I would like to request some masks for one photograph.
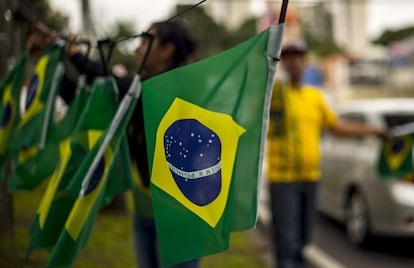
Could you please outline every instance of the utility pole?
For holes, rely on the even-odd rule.
[[[90,1],[88,0],[80,0],[81,2],[82,22],[82,34],[86,37],[90,38],[92,37],[96,37],[96,32],[93,26],[92,13],[91,15]]]

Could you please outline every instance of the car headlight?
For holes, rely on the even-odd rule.
[[[399,181],[391,184],[391,191],[392,195],[397,202],[402,205],[410,206],[414,206],[414,185],[410,182]]]

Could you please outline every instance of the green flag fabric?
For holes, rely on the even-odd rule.
[[[164,265],[171,265],[222,251],[228,248],[230,232],[249,229],[255,225],[257,216],[258,190],[261,174],[264,146],[268,123],[269,105],[280,46],[283,25],[275,25],[247,41],[229,50],[200,62],[177,69],[149,80],[143,83],[144,120],[147,141],[149,164],[151,171],[151,190],[160,254]]]
[[[15,160],[15,165],[17,166],[35,157],[40,149],[43,149],[47,139],[47,135],[52,126],[51,122],[54,109],[55,99],[60,87],[61,80],[64,70],[62,62],[61,62],[64,50],[63,46],[56,46],[46,50],[38,60],[36,64],[35,70],[27,90],[26,101],[24,107],[24,112],[17,125],[9,144],[9,149],[12,156]],[[14,188],[12,180],[9,180],[9,187]]]
[[[386,179],[399,178],[406,175],[412,175],[414,171],[413,166],[413,159],[412,152],[414,144],[414,134],[407,134],[402,136],[394,137],[383,142],[380,152],[378,163],[378,170],[380,174],[382,179]]]
[[[130,160],[126,145],[126,141],[125,130],[136,104],[138,96],[133,97],[128,94],[123,98],[130,98],[131,102],[126,105],[121,105],[110,126],[100,138],[98,142],[93,146],[71,181],[67,191],[78,196],[66,221],[64,229],[60,235],[59,239],[52,251],[47,267],[69,267],[87,243],[92,232],[94,222],[100,208],[107,204],[117,192],[113,190],[116,189],[123,191],[132,189],[132,179],[131,168],[127,166],[128,172],[118,173],[120,170],[115,166],[123,161],[129,166]],[[126,188],[120,189],[119,185],[122,180],[127,181],[123,184]],[[126,108],[125,113],[121,116],[119,112],[123,106]],[[111,170],[116,168],[116,172],[111,175]],[[121,162],[117,161],[116,158],[120,158]],[[133,85],[140,86],[137,84],[133,83]]]
[[[55,169],[59,159],[59,144],[68,138],[75,128],[86,105],[89,95],[86,85],[82,84],[79,87],[77,95],[71,104],[63,119],[55,124],[52,123],[53,128],[50,128],[49,137],[44,148],[39,150],[37,155],[23,163],[18,164],[14,169],[9,179],[8,191],[12,192],[20,190],[30,190],[35,188],[48,178],[49,178]]]
[[[0,106],[0,170],[3,165],[6,159],[8,151],[8,145],[9,141],[17,122],[19,121],[20,117],[19,106],[20,108],[20,94],[24,81],[24,76],[27,59],[27,53],[24,53],[13,68],[0,83],[0,98],[1,96]]]
[[[27,252],[30,253],[33,249],[41,247],[51,250],[55,245],[60,234],[64,227],[67,218],[76,200],[77,195],[72,195],[66,189],[79,167],[85,159],[90,150],[108,127],[113,117],[116,110],[118,97],[113,87],[114,83],[113,79],[97,79],[92,86],[92,93],[88,100],[85,108],[80,117],[79,121],[71,135],[59,143],[59,151],[58,164],[50,177],[48,186],[32,223],[30,230],[32,240]]]

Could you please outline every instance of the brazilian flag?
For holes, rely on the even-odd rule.
[[[125,130],[138,99],[127,94],[124,98],[131,98],[132,102],[127,106],[121,105],[118,111],[123,107],[127,107],[126,112],[122,117],[114,117],[111,125],[99,139],[94,146],[90,148],[90,151],[69,184],[68,191],[73,195],[77,195],[77,198],[66,221],[64,228],[55,247],[53,249],[47,267],[54,267],[69,266],[76,258],[87,243],[92,232],[94,222],[100,208],[107,204],[118,192],[113,190],[123,191],[131,189],[133,185],[132,178],[131,169],[129,165],[130,161],[126,141]],[[128,168],[120,173],[120,168],[117,164],[122,164],[122,162],[127,165],[121,168]],[[104,149],[102,157],[97,153],[101,150],[101,146]],[[103,147],[106,140],[110,140],[109,146]],[[120,188],[120,181],[125,181],[122,185],[127,188]],[[110,132],[114,133],[113,138],[109,138]],[[116,121],[120,122],[118,126],[113,125]],[[120,161],[115,160],[119,158]]]
[[[42,247],[50,250],[54,247],[61,232],[64,227],[66,220],[75,202],[77,195],[72,195],[66,189],[85,158],[108,127],[115,113],[117,106],[117,94],[113,87],[114,83],[113,79],[97,79],[92,86],[92,92],[73,132],[68,138],[62,140],[59,144],[59,154],[57,158],[58,163],[53,172],[49,177],[49,183],[30,228],[32,240],[27,253],[29,253],[36,248]]]
[[[409,175],[413,174],[413,158],[412,153],[414,142],[414,138],[413,134],[409,134],[401,136],[395,137],[390,139],[383,142],[378,162],[378,169],[380,174],[383,179],[396,178],[401,178],[402,176]]]
[[[47,140],[47,135],[52,127],[51,121],[53,117],[55,98],[60,88],[61,79],[63,75],[63,65],[61,61],[63,56],[64,48],[60,46],[57,46],[46,49],[36,63],[35,70],[27,90],[26,101],[24,107],[24,112],[17,125],[9,144],[9,149],[15,160],[15,165],[17,166],[28,161],[36,156],[40,148],[43,148]],[[13,188],[14,182],[10,180],[11,188]]]
[[[50,131],[48,140],[44,148],[40,150],[36,156],[19,165],[16,166],[9,180],[8,190],[12,192],[20,190],[31,190],[39,185],[48,178],[54,171],[59,160],[59,143],[65,143],[68,138],[75,128],[84,109],[88,100],[89,94],[87,87],[84,84],[79,86],[78,92],[62,120],[53,125],[53,127]]]
[[[203,61],[177,69],[144,82],[143,87],[144,118],[147,141],[149,164],[151,171],[151,191],[160,253],[163,263],[167,266],[226,250],[229,245],[229,232],[250,229],[256,224],[258,198],[258,191],[268,124],[269,107],[277,59],[279,55],[283,25],[276,25],[235,47]]]
[[[0,83],[0,145],[0,170],[3,165],[8,153],[7,149],[10,137],[11,137],[16,124],[20,117],[19,109],[20,105],[20,93],[23,85],[24,79],[25,70],[27,58],[27,53],[25,52],[20,58],[14,67],[6,76]]]

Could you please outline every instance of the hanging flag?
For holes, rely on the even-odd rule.
[[[75,259],[87,243],[91,234],[94,221],[100,208],[112,199],[114,192],[113,185],[119,185],[119,180],[129,180],[123,185],[128,185],[128,188],[122,190],[132,189],[132,177],[130,167],[128,177],[116,176],[109,176],[117,157],[121,157],[126,163],[130,163],[129,155],[119,155],[118,152],[125,154],[129,151],[120,150],[121,143],[125,145],[123,147],[125,150],[126,140],[125,131],[136,104],[140,89],[139,78],[137,77],[132,85],[129,92],[124,98],[110,126],[105,133],[100,137],[98,142],[93,146],[71,181],[68,190],[70,193],[79,195],[66,221],[64,229],[60,235],[59,239],[51,254],[47,267],[54,267],[69,266]]]
[[[7,156],[7,147],[11,136],[16,124],[20,118],[19,107],[20,93],[23,85],[27,56],[26,51],[20,58],[14,67],[6,76],[0,84],[0,95],[1,99],[0,104],[0,170]]]
[[[67,138],[62,140],[59,144],[59,150],[58,163],[50,178],[49,183],[31,226],[30,231],[32,238],[31,244],[28,249],[28,255],[33,249],[41,247],[51,250],[55,244],[60,234],[64,227],[65,222],[76,200],[76,196],[70,195],[66,189],[69,183],[90,150],[108,127],[116,111],[118,96],[113,86],[115,82],[113,79],[96,79],[92,88],[92,94],[89,98],[85,108],[72,134]]]
[[[149,163],[151,170],[151,190],[160,254],[164,265],[171,265],[228,249],[230,231],[246,230],[255,226],[257,216],[258,192],[268,122],[269,106],[277,60],[279,56],[283,23],[274,26],[249,40],[225,52],[197,63],[180,68],[146,81],[143,85],[144,111]]]
[[[61,61],[64,50],[63,46],[55,46],[46,50],[42,55],[37,62],[34,73],[27,90],[26,100],[24,108],[24,112],[17,125],[9,144],[9,149],[15,160],[16,165],[26,162],[37,155],[39,148],[43,149],[47,140],[47,134],[51,127],[51,121],[53,116],[54,108],[55,98],[60,88],[61,79],[64,71],[63,64]],[[14,182],[8,181],[12,184]]]
[[[383,179],[392,178],[400,178],[406,175],[410,175],[414,173],[413,164],[413,159],[412,152],[414,144],[413,142],[414,140],[413,134],[407,134],[400,136],[394,137],[390,139],[383,142],[378,162],[378,169]]]
[[[12,192],[20,190],[30,190],[35,188],[48,178],[49,178],[55,169],[59,159],[59,143],[61,143],[68,139],[68,138],[75,128],[86,105],[89,95],[88,90],[83,79],[80,79],[79,85],[75,99],[72,102],[63,119],[55,124],[53,124],[53,128],[50,129],[48,140],[44,148],[40,150],[36,156],[23,163],[21,163],[15,167],[9,179],[8,191]]]

